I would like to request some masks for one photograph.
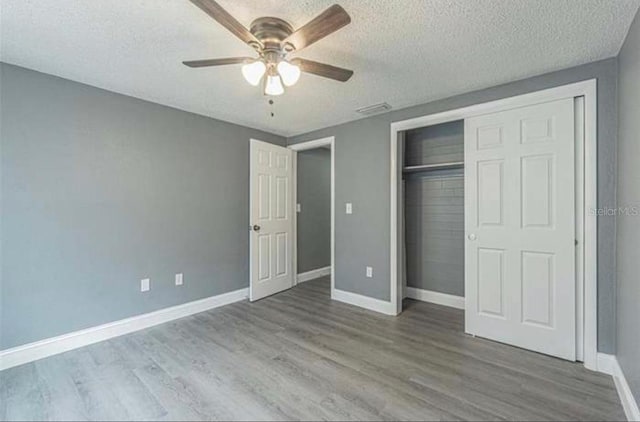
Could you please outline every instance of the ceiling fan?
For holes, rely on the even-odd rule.
[[[263,17],[253,20],[249,31],[214,0],[189,0],[194,4],[243,41],[255,49],[258,54],[258,58],[240,57],[184,61],[184,65],[194,68],[238,64],[242,64],[242,74],[251,85],[258,86],[264,78],[264,94],[272,96],[284,94],[284,86],[293,86],[299,79],[301,71],[323,77],[345,82],[353,75],[353,71],[330,65],[300,58],[287,59],[288,54],[299,51],[325,37],[350,23],[351,18],[342,7],[336,4],[330,7],[305,25],[295,31],[289,23],[281,19],[273,17]]]

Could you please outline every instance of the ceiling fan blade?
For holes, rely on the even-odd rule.
[[[247,57],[237,57],[231,58],[210,59],[190,61],[183,61],[183,64],[189,67],[194,68],[214,66],[228,65],[245,63],[250,61],[254,59]]]
[[[345,10],[340,6],[335,4],[323,12],[315,18],[289,36],[284,42],[289,43],[297,50],[304,48],[327,36],[350,23],[351,19]]]
[[[354,72],[350,70],[326,64],[304,59],[297,58],[290,61],[294,64],[300,66],[301,71],[323,77],[333,79],[338,81],[345,82],[350,79]]]
[[[193,4],[197,6],[215,20],[247,44],[256,44],[261,46],[260,41],[246,28],[224,9],[214,0],[190,0]]]

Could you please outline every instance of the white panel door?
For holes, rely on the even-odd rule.
[[[293,151],[286,148],[251,139],[250,150],[250,293],[250,300],[254,301],[293,287],[294,279],[292,257],[293,248],[292,240],[294,232],[292,213],[292,185],[293,171],[292,167]]]
[[[572,98],[471,118],[465,120],[465,278],[466,300],[465,329],[467,333],[574,361],[576,354],[575,244],[574,167],[574,102]]]

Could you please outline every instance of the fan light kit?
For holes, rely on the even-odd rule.
[[[299,51],[343,27],[350,23],[350,16],[338,5],[333,5],[295,32],[290,24],[281,19],[273,17],[264,17],[254,20],[249,31],[213,0],[189,0],[194,4],[243,41],[255,49],[258,54],[258,58],[242,57],[188,61],[182,62],[187,66],[194,68],[236,64],[242,64],[242,74],[248,83],[258,87],[262,82],[265,95],[274,96],[283,94],[286,88],[295,85],[303,72],[343,82],[347,81],[353,75],[353,71],[301,58],[288,58],[289,54]]]
[[[265,74],[267,74],[264,86],[264,94],[274,96],[281,95],[284,91],[283,84],[288,87],[295,85],[299,79],[301,74],[300,67],[285,60],[281,60],[276,64],[272,62],[265,64],[265,59],[257,59],[242,66],[242,73],[247,82],[254,86],[258,86],[262,80]]]

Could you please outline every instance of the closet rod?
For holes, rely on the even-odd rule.
[[[440,170],[451,169],[464,168],[464,161],[458,161],[456,162],[452,162],[433,164],[420,165],[410,166],[406,166],[403,168],[403,172],[406,173],[420,172]]]
[[[448,174],[444,175],[436,174],[426,174],[428,175],[420,176],[416,175],[415,177],[410,177],[409,180],[422,179],[445,179],[460,178],[464,178],[464,174]],[[402,180],[408,180],[406,179],[402,178],[404,179]]]

